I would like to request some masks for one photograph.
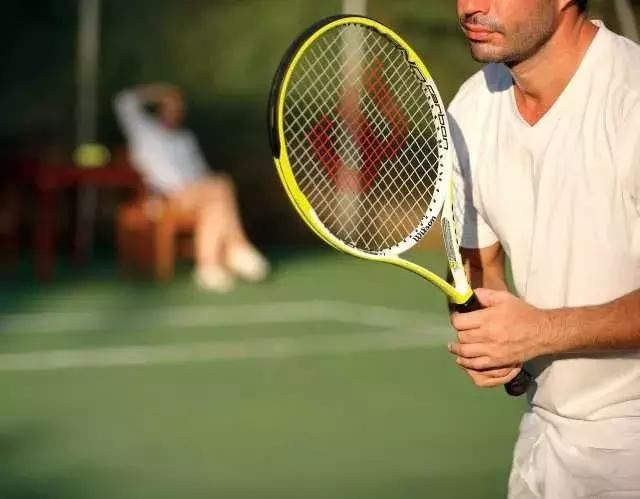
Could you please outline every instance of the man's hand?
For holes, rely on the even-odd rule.
[[[494,386],[507,383],[517,375],[523,362],[544,354],[546,342],[545,327],[547,319],[544,311],[531,306],[507,291],[499,291],[479,288],[475,293],[485,309],[463,314],[454,313],[451,317],[452,326],[458,331],[458,342],[449,345],[449,349],[456,357],[456,362],[463,367],[478,386]]]

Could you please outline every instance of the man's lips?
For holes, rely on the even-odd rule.
[[[487,41],[495,32],[484,27],[480,25],[468,24],[464,23],[462,27],[466,36],[469,40],[474,41],[480,42]]]

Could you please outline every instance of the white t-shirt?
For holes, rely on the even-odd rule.
[[[207,164],[200,151],[195,136],[185,129],[171,129],[164,126],[145,111],[137,96],[132,91],[123,91],[115,97],[114,105],[118,119],[127,139],[133,164],[140,172],[148,185],[159,192],[170,194],[203,177],[207,171]]]
[[[596,22],[600,28],[573,78],[550,110],[533,127],[524,121],[516,107],[511,76],[504,64],[490,64],[465,82],[450,107],[452,133],[457,154],[454,179],[459,202],[456,208],[462,222],[462,247],[483,248],[499,241],[510,258],[516,290],[526,302],[544,309],[603,304],[640,288],[640,47]],[[529,394],[531,405],[568,418],[591,420],[640,415],[640,351],[585,355],[564,355],[533,360],[527,367],[537,378],[537,386]]]

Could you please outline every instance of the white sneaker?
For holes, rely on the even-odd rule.
[[[226,265],[230,270],[245,280],[252,282],[258,282],[264,280],[269,272],[270,266],[266,259],[256,250],[250,247],[245,247],[231,251],[227,258]]]
[[[232,290],[236,284],[232,274],[228,272],[225,268],[219,265],[203,265],[198,267],[197,267],[194,273],[194,281],[197,286],[205,290],[220,293],[226,293]]]

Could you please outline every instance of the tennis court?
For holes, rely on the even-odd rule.
[[[171,286],[121,281],[108,269],[97,269],[88,279],[64,279],[48,287],[26,284],[3,286],[0,325],[0,390],[3,394],[0,415],[0,498],[201,498],[307,497],[314,498],[493,498],[503,496],[511,449],[522,401],[507,398],[501,390],[477,391],[454,366],[444,347],[449,333],[440,293],[409,273],[348,258],[331,251],[281,254],[272,280],[260,286],[246,286],[225,297],[194,291],[186,269]],[[422,252],[417,259],[440,268],[439,256]]]

